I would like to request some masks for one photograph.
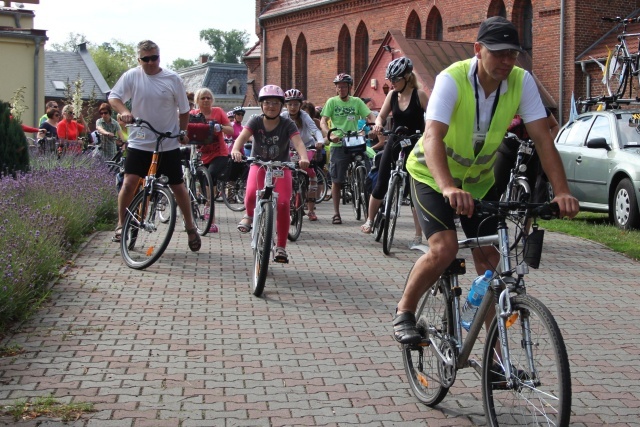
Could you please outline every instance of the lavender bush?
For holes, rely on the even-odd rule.
[[[86,234],[94,230],[97,224],[115,221],[117,201],[114,177],[102,163],[84,156],[67,156],[60,160],[49,156],[33,156],[31,171],[14,179],[7,177],[0,179],[0,336],[4,335],[10,324],[26,317],[39,300],[46,296],[47,290],[46,284],[55,278],[68,255]]]

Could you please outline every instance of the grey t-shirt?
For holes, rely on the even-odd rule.
[[[253,157],[258,157],[264,160],[285,161],[290,161],[289,151],[290,141],[291,137],[299,133],[294,121],[280,116],[280,122],[273,131],[267,132],[264,126],[262,115],[256,115],[249,120],[245,127],[253,134],[253,141],[251,155]]]

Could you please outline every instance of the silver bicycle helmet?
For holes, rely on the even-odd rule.
[[[296,89],[290,89],[285,92],[284,96],[285,98],[285,102],[296,100],[301,101],[301,103],[304,99],[304,97],[300,90]]]
[[[412,62],[409,58],[405,57],[400,57],[390,62],[387,67],[386,71],[385,78],[391,80],[396,79],[405,75],[413,71],[413,66]]]

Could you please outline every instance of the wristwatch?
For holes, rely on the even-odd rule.
[[[180,130],[179,134],[179,138],[177,138],[181,141],[183,140],[186,135],[186,131],[184,130]]]

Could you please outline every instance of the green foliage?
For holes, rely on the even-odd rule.
[[[59,403],[52,393],[48,395],[35,398],[33,402],[29,402],[25,399],[16,400],[13,405],[5,407],[4,413],[13,417],[14,421],[27,420],[43,416],[53,418],[60,418],[63,422],[76,421],[85,413],[95,412],[93,404],[86,402],[77,402],[67,404]]]
[[[213,61],[221,63],[237,64],[241,63],[242,56],[247,49],[247,45],[249,41],[249,34],[245,31],[232,30],[230,31],[224,31],[216,29],[206,29],[200,31],[200,40],[206,41],[214,52],[213,57]]]
[[[10,108],[9,104],[0,100],[0,176],[18,171],[27,171],[29,166],[29,153],[27,140],[19,121],[10,117]]]
[[[51,49],[55,51],[62,52],[77,52],[77,45],[81,43],[87,43],[88,46],[90,46],[90,42],[89,42],[84,34],[69,32],[66,41],[62,43],[51,43]]]
[[[640,240],[640,230],[623,230],[619,229],[610,223],[607,214],[603,214],[586,212],[581,212],[574,219],[566,220],[539,221],[542,228],[552,231],[560,232],[574,236],[580,237],[594,241],[604,245],[615,251],[626,255],[633,259],[640,260],[640,246],[637,245]]]
[[[181,69],[190,67],[196,65],[197,65],[198,61],[181,58],[178,58],[172,62],[169,66],[169,68],[176,71]]]
[[[88,47],[93,59],[109,86],[113,87],[122,74],[129,69],[135,67],[137,64],[136,46],[134,44],[126,43],[114,39],[110,42],[105,42],[98,46],[94,46]]]

